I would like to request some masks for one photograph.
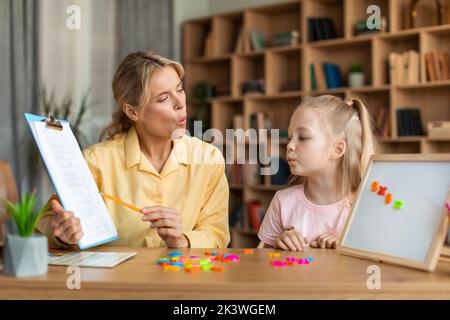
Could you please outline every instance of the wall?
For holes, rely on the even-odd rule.
[[[107,0],[41,0],[40,25],[40,63],[42,84],[50,91],[54,90],[56,102],[61,102],[65,95],[73,96],[75,106],[78,106],[84,94],[90,92],[90,101],[83,128],[87,136],[92,137],[88,142],[93,144],[97,139],[99,130],[110,116],[114,106],[111,90],[111,82],[115,66],[115,2]],[[81,10],[81,30],[71,30],[66,27],[66,21],[69,15],[66,11],[70,4],[78,5]]]
[[[286,0],[209,0],[210,14],[213,15],[219,13],[230,11],[234,11],[249,7],[253,7],[260,6],[267,4],[277,3],[279,2],[283,2]]]
[[[173,20],[174,25],[173,30],[173,42],[174,54],[173,59],[180,61],[182,57],[182,26],[184,21],[192,19],[199,17],[206,16],[210,14],[210,0],[172,0],[174,13]]]

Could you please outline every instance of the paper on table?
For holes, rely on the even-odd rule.
[[[83,252],[69,252],[62,255],[55,255],[49,254],[49,264],[52,265],[76,266],[83,267],[100,267],[111,268],[132,257],[136,255],[136,252],[91,252],[85,251]]]
[[[45,123],[41,121],[35,121],[33,124],[36,141],[40,151],[58,194],[65,210],[74,212],[75,215],[80,218],[82,229],[84,234],[79,243],[80,249],[84,249],[108,242],[118,239],[118,234],[96,184],[84,159],[69,123],[62,123],[64,130],[58,130],[47,128]]]

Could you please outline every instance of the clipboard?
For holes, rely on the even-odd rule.
[[[47,117],[26,113],[24,114],[53,185],[65,211],[74,211],[75,216],[80,218],[84,234],[78,244],[81,250],[107,243],[119,239],[117,231],[112,221],[111,217],[79,147],[68,121],[56,119],[52,116]]]

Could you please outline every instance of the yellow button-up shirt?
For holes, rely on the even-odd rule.
[[[224,159],[219,149],[194,137],[184,136],[173,141],[173,148],[161,172],[158,173],[140,149],[136,131],[133,126],[127,133],[116,135],[113,139],[96,144],[84,150],[83,154],[99,190],[141,208],[156,205],[174,208],[182,215],[183,232],[189,240],[191,247],[204,248],[214,248],[227,247],[230,240],[228,217],[229,188],[225,173]],[[159,247],[164,246],[164,242],[157,233],[156,229],[150,229],[149,223],[141,220],[142,214],[129,209],[106,198],[106,205],[118,232],[119,239],[108,244],[112,246],[136,246]],[[61,246],[52,234],[49,224],[52,212],[45,212],[39,221],[37,229],[48,236],[50,244],[56,247]]]

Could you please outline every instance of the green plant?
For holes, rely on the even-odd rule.
[[[71,123],[71,128],[73,132],[75,137],[82,148],[87,144],[87,140],[85,136],[80,129],[84,116],[88,106],[89,90],[84,94],[81,100],[80,105],[76,114],[72,118],[73,107],[74,109],[73,99],[69,96],[66,95],[61,103],[59,105],[55,100],[55,95],[53,90],[49,95],[46,88],[42,86],[41,93],[41,97],[42,111],[44,115],[52,115],[56,118],[68,121]]]
[[[353,64],[351,64],[350,69],[350,73],[352,73],[356,72],[361,73],[363,68],[362,65],[363,64],[355,63]]]
[[[76,113],[74,112],[75,106],[72,97],[66,95],[60,103],[56,101],[54,91],[49,92],[44,85],[40,92],[40,105],[37,111],[39,113],[46,116],[51,115],[58,119],[69,121],[71,126],[72,131],[81,149],[87,146],[88,142],[84,134],[81,129],[81,126],[84,122],[84,116],[89,106],[88,107],[89,90],[84,94]],[[42,161],[37,147],[31,134],[27,131],[24,139],[26,143],[21,144],[21,153],[27,155],[27,164],[29,172],[30,172],[29,177],[31,185],[34,185],[39,178],[39,169],[42,165]]]
[[[28,237],[32,235],[37,222],[44,211],[47,211],[49,207],[48,204],[43,206],[38,210],[36,210],[36,204],[37,198],[34,192],[33,193],[24,195],[21,200],[20,200],[15,203],[8,201],[5,202],[5,207],[12,216],[12,220],[19,235],[23,237]]]

